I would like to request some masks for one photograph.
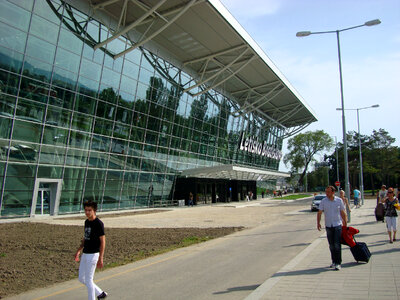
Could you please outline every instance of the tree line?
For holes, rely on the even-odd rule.
[[[312,131],[297,135],[288,141],[288,147],[289,153],[284,156],[284,163],[291,166],[292,175],[290,183],[301,189],[312,191],[324,189],[325,186],[332,185],[339,179],[341,188],[345,186],[344,178],[345,178],[343,154],[344,149],[343,144],[339,142],[335,145],[332,138],[322,130]],[[395,187],[396,185],[400,185],[400,147],[393,145],[396,140],[385,129],[373,130],[372,135],[360,135],[354,131],[347,132],[347,147],[349,176],[350,188],[360,187],[359,138],[361,142],[363,169],[363,178],[364,190],[376,190],[380,188],[382,184]],[[315,156],[325,151],[322,162],[317,162]],[[314,170],[307,171],[314,162]],[[339,168],[339,174],[336,172]]]

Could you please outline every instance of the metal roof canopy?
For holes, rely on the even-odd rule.
[[[184,170],[180,175],[184,177],[209,178],[218,179],[241,180],[247,180],[262,181],[280,178],[286,177],[290,177],[290,174],[282,172],[266,170],[262,169],[245,167],[232,165],[222,165],[219,166],[199,168]]]
[[[317,120],[312,110],[257,44],[218,0],[79,0],[65,0],[81,10],[89,12],[92,16],[108,26],[114,31],[114,35],[100,41],[94,48],[105,48],[121,35],[125,36],[131,42],[131,46],[113,56],[117,58],[139,47],[144,47],[192,75],[196,79],[182,88],[186,91],[198,96],[212,89],[217,90],[237,103],[239,108],[231,114],[238,116],[248,113],[252,113],[261,118],[268,121],[266,125],[272,124],[286,129],[284,136],[290,136]]]

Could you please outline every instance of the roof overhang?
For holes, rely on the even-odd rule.
[[[262,169],[231,165],[223,165],[219,166],[209,167],[190,169],[182,171],[180,175],[184,177],[207,178],[219,179],[240,180],[263,181],[281,178],[285,178],[290,177],[290,174],[282,172],[268,170]]]
[[[318,119],[312,110],[257,44],[221,3],[216,0],[64,0],[74,6],[88,13],[114,31],[112,36],[101,38],[95,43],[94,48],[110,52],[118,47],[113,47],[113,42],[123,35],[130,43],[126,48],[115,51],[112,57],[117,58],[138,47],[142,47],[171,62],[194,77],[195,81],[188,82],[183,87],[186,92],[198,95],[214,89],[227,96],[237,104],[237,109],[231,113],[236,116],[251,113],[263,120],[285,129],[292,128],[290,134],[297,132]]]

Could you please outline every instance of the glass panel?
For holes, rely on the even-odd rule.
[[[0,1],[0,21],[11,24],[25,31],[27,31],[29,26],[30,17],[30,13],[29,12],[18,7],[6,1]]]
[[[62,169],[61,167],[47,166],[39,166],[38,173],[37,177],[38,176],[40,178],[53,178],[57,179],[61,178]]]
[[[75,113],[73,117],[72,124],[72,128],[88,132],[92,132],[93,118],[87,115],[76,113]]]
[[[94,150],[100,151],[107,152],[109,151],[110,143],[111,143],[110,138],[102,136],[96,135],[93,136],[93,137],[91,149]]]
[[[108,155],[104,153],[92,151],[90,153],[89,163],[89,167],[100,168],[106,168],[108,164]]]
[[[39,162],[45,164],[49,164],[62,165],[64,164],[66,148],[62,147],[58,147],[50,146],[43,145],[41,149],[41,153]]]
[[[125,156],[119,155],[112,155],[111,153],[108,166],[109,169],[117,169],[122,170],[124,169],[125,161]]]
[[[104,68],[101,81],[107,85],[112,87],[118,89],[120,80],[120,74],[116,72],[106,68]]]
[[[22,54],[25,50],[26,38],[26,33],[23,32],[17,29],[7,26],[6,24],[0,23],[0,36],[2,37],[1,44],[2,46],[12,50],[22,52]],[[9,50],[2,48],[1,52],[6,54]],[[1,12],[1,7],[0,10]],[[4,59],[3,57],[2,60]]]
[[[34,12],[39,15],[59,25],[60,21],[56,15],[54,13],[49,6],[47,2],[42,0],[43,1],[35,1]]]
[[[139,67],[137,64],[133,63],[128,60],[125,60],[123,68],[123,74],[130,77],[131,78],[136,80],[138,77],[139,71]],[[124,75],[123,77],[125,77]],[[128,89],[127,91],[129,91]]]
[[[19,176],[17,177],[11,176],[7,176],[6,179],[5,186],[5,190],[9,190],[26,191],[32,191],[34,186],[34,177],[23,177]]]
[[[26,56],[25,61],[23,74],[26,76],[29,76],[33,78],[39,78],[44,81],[49,82],[50,82],[51,77],[52,67],[50,64],[34,59],[30,57]]]
[[[82,201],[82,191],[62,191],[60,199],[59,212],[59,214],[76,212],[80,210]]]
[[[0,138],[2,138],[9,139],[10,137],[11,132],[11,128],[12,120],[7,118],[0,117]],[[4,159],[3,156],[3,152],[2,155],[2,159]]]
[[[113,123],[109,121],[100,119],[96,119],[95,123],[95,127],[94,132],[97,133],[111,136],[112,134],[113,127]],[[115,107],[109,107],[108,105],[104,105],[103,109],[108,109],[111,111],[113,111]],[[99,113],[99,108],[98,111]]]
[[[16,140],[21,140],[23,141],[39,143],[41,134],[42,126],[43,125],[23,121],[17,120],[15,120],[13,134],[13,139]]]
[[[87,163],[87,159],[89,154],[88,151],[84,150],[77,150],[69,149],[67,154],[66,165],[78,166],[85,167]]]
[[[53,26],[55,25],[42,18],[35,15],[33,15],[31,24],[30,29],[30,33],[31,33],[53,44],[56,44],[58,35],[59,27]]]
[[[90,78],[93,80],[98,81],[96,82],[100,81],[101,69],[101,65],[98,64],[86,59],[82,59],[81,66],[80,74],[84,76],[85,77]]]
[[[76,73],[70,72],[56,66],[54,69],[52,84],[60,87],[72,90],[76,89],[75,88],[76,83],[77,79],[77,75]]]
[[[30,56],[41,60],[42,61],[52,64],[54,60],[55,48],[55,46],[51,44],[33,36],[29,36],[28,41],[26,53]],[[28,62],[31,63],[31,61]]]
[[[29,215],[31,210],[32,195],[32,191],[5,191],[4,193],[2,207],[1,215],[5,216],[7,215],[11,216],[16,215],[21,216],[25,215]]]
[[[89,147],[91,135],[92,134],[79,132],[73,131],[71,131],[70,133],[69,146],[75,148],[88,149]]]
[[[61,108],[49,106],[47,111],[46,120],[46,124],[48,124],[68,128],[70,123],[71,113],[70,111]]]
[[[81,54],[82,50],[83,42],[80,40],[70,31],[62,28],[60,32],[60,35],[58,45],[75,53],[79,55]]]
[[[37,103],[31,101],[20,99],[19,99],[17,108],[16,113],[16,117],[22,119],[37,122],[42,122],[43,120],[45,110],[45,106],[43,104]]]
[[[97,100],[93,98],[88,96],[78,94],[76,98],[75,109],[79,111],[90,115],[94,115],[94,113],[96,105]]]
[[[72,53],[61,48],[58,48],[56,56],[55,65],[72,72],[77,74],[79,70],[80,61],[80,57],[79,56]]]

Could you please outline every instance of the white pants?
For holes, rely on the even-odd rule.
[[[82,253],[81,260],[79,268],[79,281],[87,286],[88,294],[88,300],[96,300],[95,298],[103,292],[93,281],[93,279],[99,257],[99,253],[88,254]]]
[[[397,217],[385,217],[386,221],[387,229],[389,231],[397,231]]]

